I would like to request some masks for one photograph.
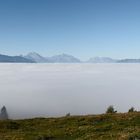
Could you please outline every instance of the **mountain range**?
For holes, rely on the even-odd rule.
[[[26,57],[18,56],[12,56],[4,55],[0,54],[0,63],[35,63],[35,61],[30,59],[24,58]]]
[[[71,55],[65,54],[55,55],[50,57],[46,57],[42,56],[39,54],[35,52],[31,52],[26,55],[15,56],[11,56],[0,54],[0,63],[140,63],[140,59],[127,59],[129,58],[123,59],[114,59],[107,57],[96,57],[90,58],[90,59],[86,61],[82,61],[79,59]]]
[[[77,58],[71,55],[65,54],[57,55],[50,57],[44,57],[35,52],[32,52],[30,53],[25,56],[23,56],[24,58],[34,61],[38,63],[80,63],[81,61]]]
[[[94,58],[90,58],[87,62],[92,63],[116,63],[117,61],[118,60],[107,57],[92,57]]]

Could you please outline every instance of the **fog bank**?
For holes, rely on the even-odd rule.
[[[139,87],[140,79],[140,64],[0,64],[0,106],[6,105],[8,111],[11,118],[22,118],[39,117],[62,116],[69,112],[74,115],[83,114],[92,114],[103,113],[109,105],[114,105],[119,112],[123,112],[128,110],[132,106],[140,110],[140,85]]]

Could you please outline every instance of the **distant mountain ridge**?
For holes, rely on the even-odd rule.
[[[88,63],[140,63],[140,59],[127,59],[129,58],[123,59],[114,59],[107,57],[92,57],[94,58],[90,58],[87,62]]]
[[[21,56],[12,56],[4,55],[0,54],[0,63],[35,63],[35,61],[33,60],[28,59]]]
[[[140,59],[121,59],[123,60],[118,60],[117,63],[140,63]]]
[[[26,55],[15,56],[11,56],[0,54],[0,63],[140,63],[140,59],[127,59],[129,58],[123,59],[113,59],[109,57],[93,57],[86,61],[82,61],[79,59],[71,55],[67,54],[53,55],[55,56],[47,57],[41,56],[41,55],[35,52],[31,52]]]
[[[116,63],[117,61],[117,60],[107,57],[93,57],[95,58],[91,58],[86,62],[93,63]]]
[[[39,54],[35,52],[30,52],[32,53],[28,53],[28,54],[24,56],[25,58],[29,59],[38,63],[80,63],[81,62],[80,59],[77,58],[71,55],[65,54],[56,55],[51,57],[44,57]]]
[[[66,54],[62,54],[60,55],[56,55],[49,58],[47,59],[49,60],[53,63],[80,63],[81,62],[80,59],[77,58],[71,55]]]
[[[34,61],[38,63],[41,63],[46,62],[46,58],[35,52],[31,52],[29,53],[25,56],[23,56],[24,58]]]

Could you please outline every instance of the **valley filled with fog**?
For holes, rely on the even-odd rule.
[[[6,105],[10,118],[14,118],[18,119],[22,118],[41,117],[63,116],[69,112],[73,115],[93,114],[104,113],[109,105],[114,105],[115,109],[119,112],[127,112],[130,107],[133,106],[138,110],[140,110],[140,64],[8,64],[0,63],[0,106]]]

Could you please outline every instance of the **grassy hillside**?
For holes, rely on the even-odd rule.
[[[101,115],[81,116],[76,116],[57,118],[50,118],[46,119],[42,118],[23,120],[19,120],[15,121],[11,120],[5,121],[0,121],[0,140],[139,140],[140,138],[140,112],[134,112],[136,113],[116,114],[105,114]]]

